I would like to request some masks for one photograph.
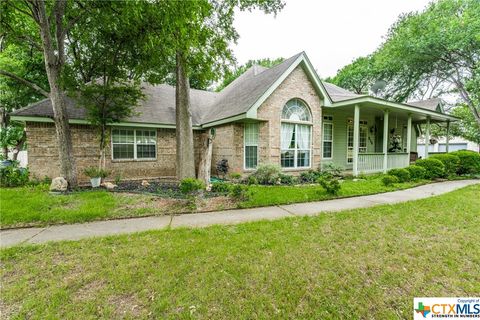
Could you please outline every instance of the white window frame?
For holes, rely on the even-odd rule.
[[[157,131],[156,129],[146,128],[124,128],[112,127],[110,132],[111,152],[111,160],[114,161],[149,161],[156,160],[157,158],[158,153],[157,146]],[[113,149],[114,144],[128,144],[130,145],[132,143],[114,143],[113,140],[113,131],[115,130],[128,130],[133,131],[134,135],[133,134],[134,140],[133,139],[134,153],[134,157],[132,158],[114,158],[114,154]],[[154,132],[155,134],[154,144],[152,145],[155,145],[155,157],[153,158],[138,158],[137,155],[137,138],[136,140],[137,131],[147,131]]]
[[[346,135],[347,133],[346,142],[347,151],[346,154],[346,158],[347,164],[353,164],[353,146],[349,147],[348,141],[349,137],[349,130],[350,126],[352,128],[352,132],[354,132],[354,126],[353,119],[349,119],[347,120]],[[361,120],[359,121],[360,129],[364,128],[366,133],[365,143],[365,147],[360,147],[360,138],[361,130],[359,130],[359,153],[367,153],[368,149],[368,124],[367,120]],[[349,154],[350,148],[352,151],[352,161],[349,161]]]
[[[243,151],[244,155],[243,160],[244,158],[244,170],[248,171],[250,170],[254,170],[258,167],[259,159],[259,146],[258,142],[259,136],[259,124],[257,123],[245,123],[244,126],[244,146]],[[257,158],[255,167],[251,168],[249,168],[245,165],[247,164],[246,157],[246,146],[251,147],[255,146],[257,151],[256,154]],[[257,143],[255,144],[251,144],[247,145],[246,136],[247,130],[247,126],[249,125],[255,125],[257,130]]]
[[[333,116],[327,115],[323,117],[322,132],[322,159],[329,160],[333,159],[333,155],[334,135],[334,129]],[[325,157],[324,148],[324,142],[330,142],[331,144],[331,153],[330,157]],[[326,124],[331,125],[331,140],[325,140],[325,126]]]
[[[289,170],[308,169],[312,167],[313,151],[312,153],[313,138],[313,134],[312,130],[313,126],[312,115],[311,111],[309,107],[302,99],[295,98],[288,101],[284,105],[281,114],[281,124],[286,123],[295,125],[295,143],[294,148],[281,149],[282,141],[281,142],[282,136],[281,125],[280,126],[280,158],[279,156],[280,167],[284,170],[288,171]],[[298,166],[298,151],[307,151],[307,149],[298,149],[297,144],[298,138],[297,140],[298,128],[299,125],[305,125],[309,127],[310,131],[310,142],[308,151],[309,151],[309,166]],[[283,119],[284,108],[293,100],[297,100],[295,101],[300,102],[307,108],[309,119],[309,121],[296,121],[287,119]],[[282,155],[283,151],[294,151],[294,166],[290,167],[282,167]]]

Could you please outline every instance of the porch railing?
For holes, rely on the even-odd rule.
[[[361,172],[366,173],[383,172],[384,168],[384,153],[359,153],[358,160],[358,171]],[[387,170],[394,168],[402,168],[408,166],[410,161],[408,153],[388,153],[387,156]]]

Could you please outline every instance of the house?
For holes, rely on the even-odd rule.
[[[448,137],[448,142],[446,137],[430,138],[428,148],[428,153],[443,153],[452,152],[460,150],[468,150],[473,151],[480,152],[480,145],[474,142],[469,141],[460,137],[453,136],[455,137]],[[441,112],[444,112],[444,104],[442,100],[438,98],[429,99],[420,101],[412,102],[408,104],[421,107]],[[425,147],[425,135],[420,135],[417,140],[417,151],[419,155],[425,155],[426,148]]]
[[[253,66],[219,93],[191,89],[191,105],[197,163],[201,133],[214,127],[216,134],[213,144],[212,167],[215,174],[215,163],[223,158],[228,160],[231,172],[246,174],[253,171],[260,163],[272,163],[280,165],[284,171],[294,174],[332,162],[352,171],[355,176],[359,173],[381,172],[391,168],[404,167],[410,163],[410,152],[417,150],[418,125],[424,123],[447,122],[457,120],[440,110],[432,110],[419,106],[397,103],[366,95],[359,95],[320,80],[306,54],[302,52],[271,68]],[[126,179],[164,178],[173,179],[175,175],[175,89],[169,85],[143,85],[145,98],[137,107],[135,115],[120,123],[113,124],[111,128],[111,146],[108,151],[107,168]],[[47,99],[14,112],[11,119],[25,122],[28,140],[28,160],[31,173],[39,177],[48,176],[52,177],[60,174],[51,103]],[[85,111],[69,98],[67,102],[67,110],[71,125],[74,151],[81,180],[88,179],[81,174],[84,167],[97,165],[98,146],[96,133],[85,119]]]

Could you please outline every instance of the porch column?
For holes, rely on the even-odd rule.
[[[424,158],[427,159],[429,151],[428,152],[429,147],[430,133],[430,118],[428,115],[426,122],[425,140],[425,151]]]
[[[407,151],[407,161],[406,165],[408,166],[410,162],[411,143],[412,133],[412,115],[410,114],[408,115],[407,128],[407,141],[406,145]]]
[[[450,152],[449,151],[449,143],[450,127],[450,122],[451,121],[447,120],[446,133],[446,153]]]
[[[384,114],[384,119],[383,138],[383,152],[384,156],[383,167],[383,172],[386,173],[388,169],[388,144],[389,116],[389,111],[385,109]]]
[[[356,176],[358,175],[358,164],[359,144],[359,140],[360,110],[358,105],[355,105],[354,112],[353,143],[353,175]]]

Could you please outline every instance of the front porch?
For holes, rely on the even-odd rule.
[[[323,150],[331,150],[331,153],[324,153],[323,162],[332,162],[343,167],[347,170],[351,170],[354,176],[363,173],[386,172],[391,169],[407,167],[411,161],[416,159],[417,137],[422,133],[420,125],[426,124],[424,134],[428,144],[431,123],[446,123],[448,132],[450,122],[456,118],[441,113],[407,105],[387,102],[380,99],[375,99],[370,101],[347,101],[336,103],[333,107],[324,108]],[[428,147],[426,152],[418,157],[428,158]]]

